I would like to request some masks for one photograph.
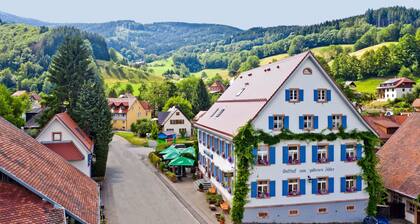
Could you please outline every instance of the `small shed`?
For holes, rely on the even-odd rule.
[[[168,141],[168,140],[172,140],[176,138],[176,133],[173,131],[162,131],[164,132],[160,132],[158,135],[158,139],[162,139]]]

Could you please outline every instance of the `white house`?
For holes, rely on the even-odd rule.
[[[395,100],[396,98],[400,98],[405,94],[411,92],[413,87],[415,84],[415,82],[407,78],[403,77],[404,78],[398,78],[390,79],[382,83],[381,83],[379,87],[377,87],[377,91],[379,100],[384,101],[391,100]]]
[[[159,112],[158,115],[158,122],[161,127],[162,127],[162,131],[173,131],[178,135],[176,136],[181,136],[181,132],[185,132],[185,136],[187,137],[191,136],[192,130],[192,125],[190,121],[177,107],[173,106],[166,112]]]
[[[90,177],[91,173],[92,156],[94,145],[92,141],[83,130],[81,130],[77,124],[66,111],[55,115],[43,129],[37,137],[37,141],[48,147],[50,149],[60,155],[78,169],[86,175]]]
[[[235,171],[234,147],[232,141],[239,128],[250,121],[254,128],[276,135],[284,128],[296,133],[336,132],[340,126],[346,130],[373,131],[357,112],[330,77],[322,68],[311,52],[306,52],[240,74],[232,84],[209,110],[195,124],[198,130],[199,148],[199,168],[229,203],[233,201],[232,188]],[[338,139],[334,141],[324,141],[318,142],[291,140],[272,145],[261,144],[253,150],[256,162],[249,178],[250,194],[245,209],[243,223],[307,223],[360,222],[364,218],[369,196],[363,189],[367,187],[361,177],[361,169],[356,162],[363,157],[363,144],[359,141]]]

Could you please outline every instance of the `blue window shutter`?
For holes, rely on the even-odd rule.
[[[289,129],[289,116],[284,116],[284,129]]]
[[[318,194],[317,183],[317,179],[312,179],[312,194]]]
[[[301,195],[305,195],[306,193],[306,183],[305,179],[300,179],[300,193]]]
[[[314,89],[314,93],[313,91],[314,95],[313,101],[314,100],[316,103],[318,100],[318,90],[316,89]]]
[[[269,150],[269,159],[270,165],[271,165],[275,164],[276,156],[276,148],[274,147],[270,147]]]
[[[217,168],[218,167],[214,166],[213,175],[214,178],[216,178],[217,174]]]
[[[347,128],[347,118],[344,114],[342,117],[342,128],[345,129]]]
[[[272,130],[274,125],[274,121],[273,116],[269,116],[268,119],[268,126],[269,130]]]
[[[312,161],[313,163],[317,163],[318,161],[317,155],[318,147],[317,145],[313,145],[312,148]]]
[[[219,179],[219,182],[222,183],[223,183],[224,178],[223,177],[223,172],[220,168],[219,170],[220,175]]]
[[[304,127],[304,117],[303,116],[299,116],[299,129],[303,129]]]
[[[228,158],[229,156],[229,144],[227,143],[225,143],[225,157]]]
[[[329,193],[333,193],[334,191],[334,179],[333,177],[329,177],[328,180],[328,191]]]
[[[299,101],[304,101],[304,90],[303,89],[299,89]]]
[[[341,161],[346,161],[346,144],[341,144]]]
[[[333,162],[334,160],[334,145],[328,145],[328,160],[329,162]]]
[[[290,101],[290,91],[291,90],[287,89],[285,91],[285,99],[286,101]]]
[[[210,139],[209,146],[211,149],[213,145],[212,137],[210,137],[209,141]]]
[[[252,151],[254,158],[254,162],[256,165],[257,159],[257,148],[253,148],[253,151]]]
[[[282,195],[284,196],[288,196],[288,180],[283,180],[282,183]]]
[[[328,128],[331,129],[332,129],[333,124],[332,121],[332,116],[328,116]]]
[[[357,191],[361,191],[362,189],[362,177],[361,176],[357,176],[356,179],[356,187]]]
[[[318,129],[318,116],[314,116],[314,129]]]
[[[275,189],[276,184],[275,186],[275,181],[270,181],[269,186],[270,188],[269,189],[270,197],[275,197],[275,192],[276,194]]]
[[[257,194],[257,182],[251,182],[251,198],[256,198]]]
[[[306,161],[306,146],[300,146],[300,161],[301,163],[305,163]]]
[[[328,102],[331,101],[331,90],[327,90],[327,97],[326,95],[327,99]]]
[[[340,187],[341,185],[341,192],[346,192],[346,178],[345,177],[341,177],[340,180],[341,180],[340,183],[341,181]]]
[[[283,146],[283,162],[284,164],[288,164],[288,147],[287,146]]]
[[[357,144],[356,148],[356,152],[357,160],[360,160],[362,157],[362,145],[361,144]]]

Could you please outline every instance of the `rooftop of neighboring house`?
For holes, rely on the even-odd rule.
[[[412,87],[410,86],[416,83],[412,80],[404,77],[401,78],[397,78],[389,79],[381,83],[379,87],[377,87],[378,89],[389,88],[395,88]]]
[[[217,80],[211,84],[209,88],[210,91],[208,92],[213,93],[222,93],[224,92],[226,88],[224,84],[219,80]]]
[[[142,106],[144,110],[151,111],[152,110],[152,106],[146,101],[139,101],[140,105]]]
[[[420,111],[420,98],[419,98],[415,100],[414,101],[412,104],[412,105],[416,111]]]
[[[379,136],[379,138],[383,141],[387,141],[407,118],[408,116],[404,115],[400,115],[384,116],[383,115],[377,116],[371,116],[365,115],[367,116],[363,116],[364,120],[374,129]]]
[[[80,151],[72,141],[68,141],[66,142],[53,142],[41,143],[43,144],[50,149],[60,155],[65,159],[68,161],[81,161],[85,159],[83,155]]]
[[[92,151],[93,149],[93,142],[90,138],[78,125],[71,117],[67,112],[61,112],[63,113],[56,114],[53,118],[53,119],[57,119],[62,122],[62,124],[66,126],[72,133],[88,150]]]
[[[32,100],[38,101],[42,99],[41,98],[37,93],[33,92],[28,93],[26,90],[19,90],[15,92],[11,95],[15,97],[21,96],[27,94],[31,99]]]
[[[175,106],[171,106],[173,107],[169,108],[167,112],[158,112],[158,121],[159,125],[164,125],[168,119],[170,117],[171,117],[174,112],[178,111],[182,113],[182,111]]]
[[[98,223],[100,206],[99,189],[98,185],[91,179],[74,167],[63,158],[17,128],[7,121],[0,117],[0,156],[0,172],[12,179],[18,184],[35,194],[55,207],[62,207],[66,212],[66,214],[77,220],[87,223]],[[22,214],[31,217],[32,213]],[[23,205],[27,202],[22,201],[18,201]]]
[[[50,203],[44,201],[39,197],[25,188],[14,183],[0,182],[0,223],[21,223],[44,224],[52,224],[65,223],[65,216],[64,209],[60,208],[56,208]]]
[[[193,120],[194,122],[198,120],[203,116],[204,116],[207,111],[200,111],[194,116]]]
[[[407,119],[382,147],[377,153],[380,161],[379,164],[379,171],[383,178],[385,187],[389,189],[413,198],[417,198],[420,193],[420,132],[419,123],[420,125],[420,113],[416,112],[407,118]]]

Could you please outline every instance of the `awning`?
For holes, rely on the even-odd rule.
[[[180,153],[178,149],[175,149],[175,151],[170,152],[164,155],[163,154],[163,159],[166,160],[171,160],[176,158],[180,156]]]
[[[169,147],[165,149],[158,153],[161,155],[167,154],[171,152],[173,152],[177,150],[172,144],[170,147],[169,145]]]
[[[168,165],[171,166],[193,166],[195,161],[191,159],[184,157],[181,156],[171,161]]]
[[[192,147],[189,147],[185,149],[183,149],[180,151],[182,155],[188,154],[194,157],[195,159],[196,157],[196,152],[195,148],[191,146]]]

